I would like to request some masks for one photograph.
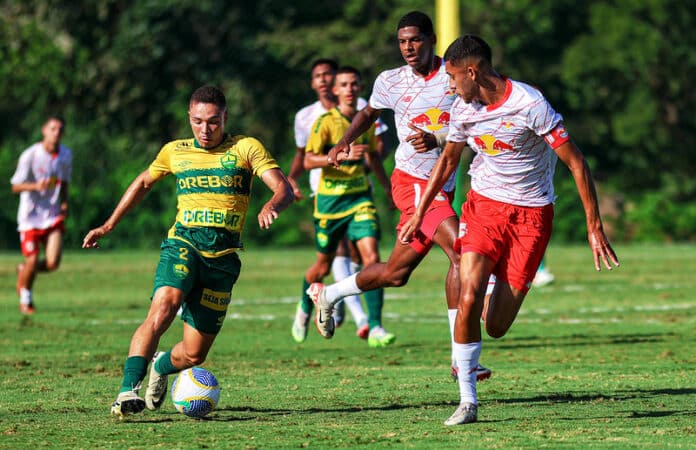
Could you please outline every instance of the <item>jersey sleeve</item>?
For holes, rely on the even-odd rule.
[[[309,135],[308,131],[302,122],[301,111],[295,115],[294,124],[294,131],[295,141],[296,147],[301,148],[306,147]]]
[[[29,151],[24,151],[20,156],[16,169],[16,170],[11,179],[11,184],[14,185],[20,184],[33,181],[29,177],[31,166],[31,159]]]
[[[171,153],[175,143],[168,143],[160,149],[159,153],[149,167],[150,176],[155,180],[157,180],[171,173],[172,173],[171,166]]]
[[[325,120],[328,115],[322,115],[312,124],[310,135],[305,147],[305,153],[312,153],[320,155],[324,153],[325,142],[329,142],[327,138],[328,134],[327,124]]]
[[[529,112],[527,116],[527,127],[539,136],[543,136],[552,131],[562,120],[562,116],[556,112],[544,97],[540,93],[539,97],[535,99],[529,108]]]
[[[260,177],[265,171],[279,167],[273,156],[269,153],[262,143],[258,139],[251,137],[246,137],[241,144],[244,144],[241,148],[245,152],[246,157],[254,175]]]
[[[369,99],[369,104],[372,108],[380,110],[383,109],[393,109],[391,99],[386,85],[385,76],[384,72],[377,77],[374,83],[372,93]]]
[[[466,133],[463,130],[462,122],[457,120],[463,115],[462,110],[465,104],[458,96],[452,105],[450,112],[450,122],[448,132],[446,139],[447,141],[456,142],[466,142],[468,137]]]

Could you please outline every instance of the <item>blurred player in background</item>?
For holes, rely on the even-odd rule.
[[[83,240],[83,248],[97,247],[99,239],[110,233],[128,212],[139,203],[156,182],[173,173],[176,179],[178,200],[176,221],[162,244],[159,264],[156,271],[152,299],[147,317],[133,334],[120,390],[110,412],[120,417],[140,412],[146,407],[151,410],[157,410],[165,400],[169,375],[203,362],[223,324],[231,297],[231,291],[240,273],[241,262],[236,250],[242,248],[240,237],[248,210],[252,179],[257,175],[273,193],[258,215],[259,228],[268,229],[278,216],[293,200],[292,188],[273,158],[256,138],[224,133],[227,116],[225,95],[217,88],[204,85],[192,94],[189,105],[189,120],[195,138],[172,141],[163,146],[153,163],[131,183],[108,220],[101,226],[90,231]],[[161,337],[171,324],[182,305],[183,339],[166,352],[156,352]],[[145,399],[137,394],[152,359]]]
[[[449,110],[456,96],[449,90],[449,79],[442,60],[434,51],[436,40],[431,19],[423,12],[413,11],[402,17],[397,26],[397,37],[400,51],[406,65],[382,72],[375,81],[368,106],[359,112],[341,140],[329,153],[332,164],[338,164],[346,158],[350,144],[376,120],[383,109],[393,109],[399,142],[395,155],[395,169],[391,175],[393,202],[401,213],[398,229],[411,217],[419,203],[420,198],[442,149],[449,123]],[[458,218],[452,207],[456,174],[452,174],[426,215],[423,226],[416,238],[407,243],[396,241],[388,262],[375,264],[344,280],[324,288],[320,286],[312,287],[316,300],[325,305],[332,305],[345,296],[384,287],[404,286],[413,272],[436,242],[450,260],[445,287],[451,338],[453,334],[459,288],[459,257],[454,248],[458,227]],[[489,378],[491,371],[481,366],[476,374],[482,379]]]
[[[64,226],[68,211],[68,190],[72,169],[72,151],[60,143],[65,131],[65,120],[56,116],[50,116],[42,126],[42,140],[23,151],[19,159],[16,170],[11,179],[12,191],[21,194],[17,217],[20,236],[21,250],[25,261],[18,265],[16,286],[19,297],[19,311],[24,314],[33,314],[35,310],[32,289],[37,272],[54,271],[59,267],[62,255]],[[45,246],[44,259],[39,258],[41,245]]]
[[[304,164],[305,150],[312,126],[318,118],[336,106],[337,99],[333,92],[333,83],[338,64],[334,59],[319,58],[311,66],[311,86],[317,96],[317,101],[303,108],[295,114],[294,128],[296,151],[288,177],[293,188],[296,200],[304,197],[296,181],[305,170]],[[339,244],[331,268],[334,280],[339,281],[356,272],[360,262],[357,250],[345,237]],[[345,315],[345,305],[349,309],[357,327],[357,335],[363,339],[367,339],[369,331],[368,315],[364,312],[359,297],[355,295],[344,298],[344,302],[337,305],[334,315],[337,326],[343,322]],[[301,301],[297,305],[291,331],[294,340],[299,343],[303,342],[307,336],[309,318],[313,310],[313,304],[306,293],[309,283],[303,278]],[[377,150],[382,160],[386,156],[383,141],[379,135],[388,129],[384,123],[378,120],[375,129]],[[316,195],[321,169],[316,167],[309,172],[312,195]],[[357,109],[361,109],[368,103],[362,98],[358,98]]]
[[[589,242],[596,270],[600,270],[602,262],[610,271],[619,262],[604,232],[591,173],[582,154],[572,141],[558,114],[538,90],[526,84],[502,76],[493,69],[490,46],[478,36],[466,35],[455,40],[445,52],[446,68],[458,97],[451,109],[450,127],[446,146],[423,193],[421,202],[412,218],[401,228],[399,240],[411,241],[424,223],[429,206],[457,169],[463,149],[467,145],[477,152],[470,166],[471,188],[462,210],[458,243],[461,254],[461,285],[453,348],[459,371],[460,405],[444,425],[464,424],[477,421],[476,370],[481,349],[481,332],[480,317],[484,317],[487,334],[495,338],[502,337],[511,326],[530,287],[545,251],[552,229],[554,192],[553,183],[554,170],[558,157],[568,167],[575,181],[585,212]],[[486,301],[485,292],[490,273],[497,275],[492,295]]]
[[[334,78],[333,92],[337,99],[337,106],[320,116],[314,124],[307,144],[304,165],[307,169],[321,168],[314,204],[315,243],[317,250],[317,260],[305,273],[305,280],[309,283],[319,282],[328,274],[339,242],[346,236],[357,248],[365,268],[379,262],[379,251],[378,246],[380,231],[376,208],[373,201],[370,183],[367,177],[365,163],[368,165],[384,189],[391,203],[391,186],[377,151],[374,122],[351,146],[348,160],[338,167],[330,166],[327,152],[344,135],[357,111],[357,100],[362,87],[361,75],[356,68],[345,67],[338,70]],[[396,337],[382,328],[381,317],[383,302],[383,289],[365,292],[369,313],[369,327],[368,344],[372,347],[381,347],[391,344]]]

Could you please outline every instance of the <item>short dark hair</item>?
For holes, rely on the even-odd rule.
[[[317,66],[322,65],[326,65],[330,66],[330,67],[334,73],[338,70],[338,64],[336,60],[328,58],[320,58],[318,59],[317,59],[312,63],[310,71],[313,71]]]
[[[226,110],[226,99],[222,90],[214,86],[206,85],[195,90],[191,96],[190,100],[190,104],[195,102],[200,103],[209,103],[215,105],[222,110]]]
[[[458,38],[449,45],[444,55],[444,60],[456,65],[460,61],[461,61],[467,58],[477,58],[487,63],[492,66],[492,52],[490,47],[481,37],[474,35],[465,35]]]
[[[362,77],[360,71],[356,68],[352,66],[342,66],[336,71],[336,75],[341,74],[347,73],[354,74],[362,81]]]
[[[403,16],[400,20],[397,26],[397,33],[398,30],[406,27],[413,26],[417,27],[420,31],[422,33],[428,36],[434,36],[434,31],[432,22],[429,16],[419,11],[412,11]]]
[[[49,121],[54,120],[60,122],[62,127],[65,128],[66,123],[63,117],[58,115],[48,115],[46,119],[42,125],[46,125]]]

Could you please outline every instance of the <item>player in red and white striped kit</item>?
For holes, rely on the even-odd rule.
[[[470,167],[471,189],[462,210],[458,243],[461,254],[461,285],[453,348],[459,371],[460,406],[444,424],[455,425],[477,421],[476,370],[481,349],[481,327],[479,318],[483,316],[487,333],[494,338],[502,337],[511,326],[530,287],[551,235],[554,199],[553,176],[558,157],[568,167],[575,181],[586,215],[589,243],[593,253],[595,269],[600,270],[602,262],[609,270],[619,262],[603,230],[594,184],[588,167],[582,154],[572,141],[558,114],[538,90],[526,84],[502,76],[493,69],[490,46],[478,36],[466,35],[454,41],[445,54],[446,68],[458,97],[451,109],[450,128],[446,146],[423,193],[422,201],[414,215],[401,229],[399,239],[408,242],[421,228],[427,209],[458,166],[463,149],[468,145],[476,153]],[[485,290],[490,273],[498,278],[489,300],[485,302]]]

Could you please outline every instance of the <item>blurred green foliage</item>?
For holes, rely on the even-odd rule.
[[[309,66],[316,57],[334,57],[362,69],[368,86],[380,71],[403,64],[394,39],[398,18],[416,8],[434,16],[434,1],[353,0],[324,2],[264,0],[255,2],[200,0],[70,0],[0,1],[0,178],[9,180],[21,151],[40,138],[40,127],[47,114],[57,113],[66,117],[68,125],[64,143],[73,149],[75,156],[67,246],[78,246],[86,230],[104,221],[131,180],[149,164],[164,141],[190,136],[186,112],[188,97],[196,87],[210,82],[223,88],[229,100],[229,131],[259,137],[287,170],[294,150],[292,122],[296,110],[314,100],[309,84]],[[696,92],[688,87],[696,71],[696,9],[679,0],[535,0],[469,0],[461,4],[461,32],[480,34],[494,47],[494,64],[502,73],[538,86],[564,117],[574,138],[590,161],[615,240],[693,240],[696,236],[695,117],[690,108],[696,105]],[[153,247],[173,221],[175,205],[174,186],[164,180],[103,244]],[[253,245],[303,245],[311,243],[311,205],[309,201],[292,206],[270,232],[261,232],[252,219],[269,192],[257,181],[244,240]],[[558,199],[554,240],[584,240],[584,216],[568,171],[557,170]],[[0,199],[0,248],[16,248],[15,217],[17,199],[7,187]],[[394,213],[381,209],[387,239],[393,239]]]

